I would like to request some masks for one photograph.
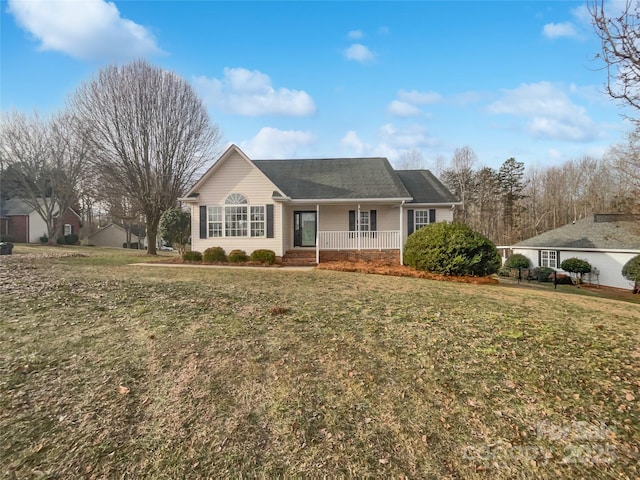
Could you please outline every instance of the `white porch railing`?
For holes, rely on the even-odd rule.
[[[400,231],[365,231],[361,232],[353,231],[318,231],[318,250],[377,250],[400,249],[401,242],[400,237]]]

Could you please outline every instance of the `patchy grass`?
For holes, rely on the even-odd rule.
[[[298,272],[129,266],[148,257],[117,249],[16,247],[16,255],[0,258],[0,476],[7,478],[177,478],[322,476],[337,477],[486,478],[638,478],[640,462],[640,310],[636,305],[551,291],[435,282],[429,280],[324,271]]]

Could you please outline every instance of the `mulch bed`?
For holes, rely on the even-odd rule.
[[[498,279],[491,277],[450,276],[415,270],[407,266],[396,265],[392,265],[370,262],[328,262],[317,265],[318,269],[348,272],[353,272],[418,278],[423,278],[433,280],[475,284],[499,284]]]

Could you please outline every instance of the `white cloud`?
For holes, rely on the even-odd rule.
[[[414,90],[410,91],[400,90],[398,94],[398,98],[403,101],[411,103],[417,105],[423,105],[437,103],[442,101],[442,96],[435,92],[421,92]]]
[[[353,30],[349,32],[348,33],[348,38],[355,39],[360,39],[364,37],[364,34],[362,30]]]
[[[251,71],[243,68],[231,68],[225,67],[223,73],[223,79],[202,77],[194,77],[194,84],[206,103],[230,113],[249,116],[272,115],[297,116],[305,116],[314,114],[317,109],[311,96],[304,91],[284,88],[274,89],[270,77],[262,72],[255,70]]]
[[[359,156],[367,155],[371,148],[368,144],[364,143],[358,136],[356,132],[350,129],[341,140],[341,145],[354,155]]]
[[[40,42],[39,49],[47,51],[58,51],[79,59],[126,59],[162,53],[157,45],[154,37],[148,29],[120,16],[120,12],[113,3],[100,0],[71,1],[67,0],[33,0],[29,1],[9,0],[8,11],[15,17],[16,23]]]
[[[344,52],[347,59],[357,61],[361,63],[365,63],[373,61],[375,59],[375,55],[369,48],[364,45],[358,43],[354,43],[348,48]]]
[[[377,33],[380,35],[386,35],[390,34],[390,30],[389,27],[385,26],[381,26],[380,28],[379,26]]]
[[[280,159],[293,158],[298,148],[312,144],[316,141],[316,137],[311,132],[307,132],[290,130],[281,130],[270,127],[263,127],[254,138],[246,142],[241,143],[241,148],[251,158],[257,159],[261,158]]]
[[[436,103],[442,101],[442,97],[440,94],[433,92],[422,92],[414,90],[410,91],[400,90],[398,93],[398,98],[390,103],[387,108],[388,112],[397,117],[405,117],[423,115],[424,113],[418,106]]]
[[[523,84],[512,90],[505,90],[501,99],[489,105],[488,112],[494,114],[504,114],[527,118],[526,130],[535,137],[548,138],[573,141],[589,141],[595,139],[598,135],[598,128],[588,114],[585,108],[572,102],[566,92],[561,88],[549,82],[542,82],[534,84]]]
[[[416,106],[409,103],[397,100],[393,100],[389,105],[388,110],[390,114],[400,117],[417,116],[423,112]]]
[[[398,128],[390,124],[385,124],[378,129],[378,136],[381,140],[382,144],[387,145],[395,149],[410,149],[425,146],[433,146],[437,144],[437,140],[429,136],[425,127],[421,125],[410,125]]]
[[[564,22],[560,23],[549,23],[543,26],[543,35],[549,39],[562,38],[560,37],[576,38],[579,36],[576,27],[573,23],[569,22]]]

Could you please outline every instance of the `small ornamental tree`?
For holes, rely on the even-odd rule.
[[[637,255],[629,260],[622,268],[622,275],[627,279],[634,282],[634,293],[638,293],[639,289],[640,281],[640,255]]]
[[[191,218],[189,212],[178,208],[172,208],[165,211],[160,218],[159,229],[160,237],[169,242],[178,249],[180,254],[184,253],[191,231]]]
[[[438,222],[421,228],[409,236],[405,245],[404,254],[404,263],[416,269],[428,271],[445,275],[461,275],[486,276],[497,272],[501,264],[501,258],[494,244],[487,238],[463,224]]]
[[[509,256],[504,265],[505,268],[512,269],[516,269],[520,268],[525,269],[529,268],[530,264],[529,259],[525,255],[521,254],[514,254]]]
[[[591,264],[584,260],[577,258],[573,257],[565,260],[560,265],[561,269],[569,273],[578,278],[580,284],[582,282],[582,278],[585,273],[591,272],[592,268]]]

